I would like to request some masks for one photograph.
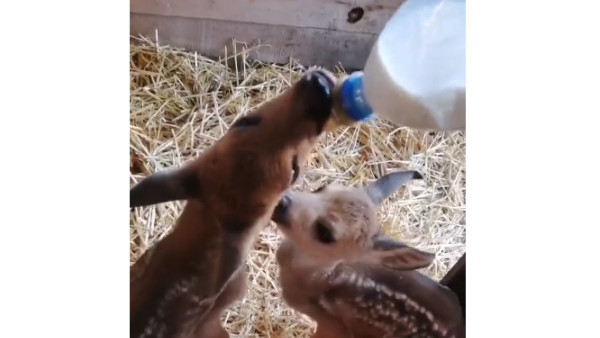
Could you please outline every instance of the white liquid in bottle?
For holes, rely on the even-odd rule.
[[[365,66],[364,73],[353,74],[342,86],[341,93],[344,111],[354,120],[362,120],[373,113],[396,124],[418,129],[435,130],[456,130],[465,129],[465,0],[409,0],[403,4],[386,24],[371,52]],[[344,90],[344,86],[353,88]]]

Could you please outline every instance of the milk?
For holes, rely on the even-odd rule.
[[[373,47],[363,71],[353,74],[341,83],[340,94],[341,105],[345,113],[353,120],[366,120],[374,114],[400,125],[418,129],[433,130],[456,130],[465,129],[465,0],[407,0],[396,12],[386,24]]]

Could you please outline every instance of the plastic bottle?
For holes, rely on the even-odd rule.
[[[400,7],[386,24],[373,47],[368,58],[363,72],[357,72],[338,80],[335,93],[334,117],[338,124],[347,124],[372,119],[375,115],[400,125],[423,130],[461,130],[465,128],[465,0],[408,0]]]

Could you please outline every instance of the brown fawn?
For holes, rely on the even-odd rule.
[[[363,187],[323,186],[313,192],[288,192],[277,206],[272,218],[285,236],[277,252],[283,298],[290,307],[309,316],[317,322],[317,329],[312,338],[337,338],[464,337],[464,327],[460,306],[456,296],[447,288],[415,270],[429,266],[436,256],[406,245],[382,234],[376,218],[376,207],[411,179],[423,179],[417,171],[401,171],[387,175]]]
[[[233,302],[242,298],[246,289],[245,260],[254,241],[260,231],[269,221],[273,210],[288,188],[298,179],[310,153],[318,141],[331,114],[332,104],[331,94],[336,78],[328,71],[321,69],[307,71],[300,80],[284,92],[236,121],[222,138],[198,157],[179,168],[152,174],[130,189],[130,208],[185,199],[186,204],[171,233],[145,252],[131,268],[130,281],[130,337],[184,338],[189,337],[215,338],[229,337],[220,320],[220,316]]]

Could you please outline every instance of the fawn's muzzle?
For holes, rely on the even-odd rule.
[[[279,202],[274,210],[271,220],[281,226],[288,226],[289,215],[288,214],[289,208],[292,203],[292,199],[286,194]]]

